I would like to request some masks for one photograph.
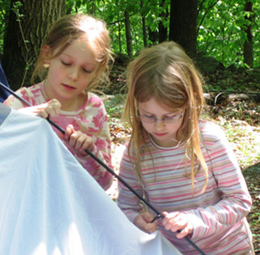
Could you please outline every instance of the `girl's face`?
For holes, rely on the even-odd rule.
[[[153,98],[148,101],[142,103],[138,103],[140,117],[142,124],[144,128],[152,137],[156,144],[162,147],[170,147],[175,146],[178,142],[176,139],[176,134],[180,127],[182,123],[183,116],[183,109],[178,109],[177,111],[172,109],[167,106],[160,103]]]
[[[80,99],[82,93],[90,82],[95,78],[98,68],[98,64],[93,53],[89,48],[86,42],[82,41],[76,41],[65,49],[61,54],[54,58],[48,61],[49,67],[48,74],[45,86],[47,93],[50,98],[55,98],[60,101],[62,105],[66,102],[72,101],[76,99]]]

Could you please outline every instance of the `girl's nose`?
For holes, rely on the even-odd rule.
[[[158,122],[158,120],[153,124],[155,125],[155,129],[158,130],[162,130],[165,126],[165,125],[164,121],[160,120]]]
[[[79,75],[79,71],[78,68],[74,67],[72,67],[69,72],[69,78],[72,80],[77,80]]]

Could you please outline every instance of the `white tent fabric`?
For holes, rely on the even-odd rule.
[[[59,139],[46,120],[36,117],[21,114],[13,109],[0,126],[0,236],[0,255],[48,255],[52,254],[57,255],[137,255],[141,254],[154,255],[182,254],[157,232],[150,235],[142,232],[131,223],[127,219],[117,206],[89,174],[81,166],[70,153]]]

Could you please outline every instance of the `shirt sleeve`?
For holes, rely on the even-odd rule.
[[[212,171],[214,177],[221,195],[221,199],[215,204],[202,208],[186,211],[193,225],[194,229],[192,238],[202,237],[213,235],[214,233],[225,232],[232,228],[235,224],[239,222],[250,212],[252,201],[244,178],[233,151],[224,133],[219,126],[217,130],[210,130],[217,134],[213,143],[207,149],[210,160],[210,167],[209,171]]]
[[[27,107],[27,105],[20,100],[16,98],[12,95],[10,95],[4,102],[4,104],[14,109],[19,109]],[[31,104],[32,104],[32,100],[33,96],[31,92],[26,88],[22,88],[18,90],[15,93],[19,96],[24,99]]]
[[[77,119],[78,124],[76,124],[79,128],[84,127],[82,131],[88,134],[87,129],[92,128],[95,135],[94,146],[91,152],[110,168],[112,168],[111,157],[111,145],[109,129],[107,114],[105,107],[103,103],[100,98],[94,97],[98,101],[95,108],[98,108],[98,114],[95,116],[93,116],[96,128],[85,126],[87,122],[83,116]],[[78,156],[68,147],[66,143],[65,144],[78,161],[94,178],[105,190],[109,188],[112,184],[113,176],[103,167],[91,157],[89,156],[84,157]],[[38,104],[35,99],[39,96],[38,87],[34,90],[34,95],[30,89],[24,87],[18,90],[16,94],[20,96],[34,106]],[[14,109],[19,109],[27,106],[13,96],[9,96],[4,103]],[[54,118],[61,127],[63,124],[59,116]],[[74,120],[70,117],[69,121],[73,124],[75,124]],[[61,118],[66,119],[66,114]],[[60,132],[55,129],[54,128],[55,133]],[[67,126],[62,127],[64,128]]]
[[[122,183],[118,181],[118,195],[117,204],[131,222],[134,222],[135,217],[141,213],[142,207],[140,203],[140,199]],[[126,151],[124,151],[119,170],[119,175],[122,179],[127,180],[127,182],[136,192],[142,196],[143,195],[143,191],[142,187],[138,181],[133,171],[133,166],[128,155],[128,151],[127,146],[125,150]]]
[[[99,127],[99,131],[96,135],[96,138],[94,142],[94,146],[91,152],[101,161],[111,169],[113,169],[111,158],[111,143],[109,129],[107,114],[104,106],[102,102],[100,107],[99,112],[103,112],[98,116]],[[105,167],[101,166],[96,160],[89,155],[82,157],[75,155],[77,159],[81,164],[94,178],[100,185],[103,189],[107,190],[111,186],[113,179],[113,175],[107,171]]]

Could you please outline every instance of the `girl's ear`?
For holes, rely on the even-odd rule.
[[[44,60],[44,62],[47,66],[49,64],[51,56],[51,51],[49,46],[45,45],[42,47],[42,56]]]

